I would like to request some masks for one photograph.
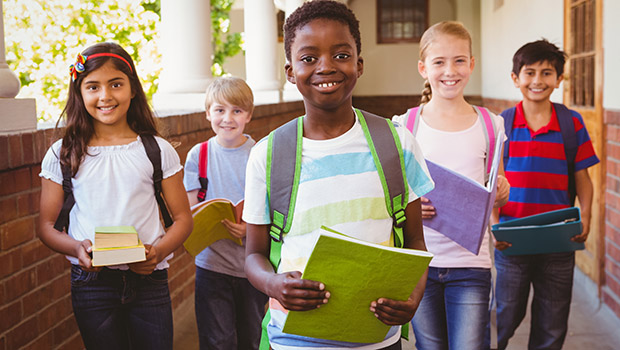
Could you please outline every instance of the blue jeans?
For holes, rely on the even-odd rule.
[[[489,319],[489,299],[491,288],[491,274],[490,269],[480,268],[439,268],[429,267],[427,282],[423,298],[413,318],[412,323],[415,336],[417,349],[467,349],[478,350],[488,348],[487,324]]]
[[[246,278],[241,278],[215,272],[197,267],[195,283],[195,309],[199,339],[200,349],[258,349],[261,335],[261,322],[265,314],[266,305],[268,297],[253,287]]]
[[[167,270],[158,270],[149,275],[141,275],[128,271],[115,270],[104,268],[98,272],[87,272],[72,264],[71,273],[71,286],[73,310],[82,338],[87,349],[173,349],[173,325],[171,304],[168,287]]]
[[[496,296],[497,304],[497,315],[498,349],[505,349],[510,339],[525,316],[531,283],[534,290],[531,312],[531,325],[528,349],[561,349],[567,333],[569,312],[570,308],[575,260],[574,252],[533,255],[511,256],[504,256],[501,252],[495,251],[495,263],[497,271]]]

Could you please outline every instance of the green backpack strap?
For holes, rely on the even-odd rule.
[[[405,211],[408,201],[408,189],[402,148],[399,137],[391,121],[367,112],[355,109],[357,114],[372,155],[377,170],[383,187],[387,211],[393,219],[394,243],[396,247],[404,247],[403,227],[406,220]]]
[[[272,224],[269,233],[271,237],[270,261],[276,271],[279,264],[283,235],[290,231],[294,211],[301,168],[301,158],[303,135],[303,117],[299,117],[283,125],[270,133],[268,139],[266,186]],[[292,168],[290,164],[296,164]]]

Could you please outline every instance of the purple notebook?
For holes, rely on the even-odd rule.
[[[423,224],[443,234],[474,254],[478,254],[484,235],[489,224],[489,219],[492,212],[496,196],[498,167],[501,156],[501,139],[496,144],[495,154],[487,186],[483,186],[477,182],[465,176],[427,160],[428,169],[436,187],[425,196],[435,208],[436,214],[432,219],[423,219]]]

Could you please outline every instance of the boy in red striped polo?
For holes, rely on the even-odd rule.
[[[573,241],[584,242],[589,234],[593,188],[587,169],[599,162],[582,118],[576,111],[568,110],[562,105],[550,103],[550,96],[555,88],[560,87],[566,55],[555,45],[545,40],[540,40],[523,45],[513,56],[513,69],[511,76],[516,87],[520,89],[524,99],[515,107],[512,125],[506,125],[506,130],[512,129],[507,139],[508,157],[504,164],[506,177],[511,185],[511,189],[508,203],[500,209],[500,222],[573,206],[573,199],[570,193],[575,193],[580,203],[583,230],[580,235],[573,237]],[[575,259],[574,252],[532,255],[504,256],[500,251],[509,245],[505,242],[497,242],[495,256],[497,275],[496,293],[497,311],[498,349],[504,349],[525,315],[531,284],[534,288],[529,349],[561,349],[566,335],[571,298]],[[572,165],[566,159],[565,149],[566,141],[560,128],[562,118],[573,120],[564,124],[575,127],[577,150],[574,159],[574,174],[568,174]],[[569,179],[570,175],[574,176],[574,186]],[[501,115],[508,116],[506,109]]]

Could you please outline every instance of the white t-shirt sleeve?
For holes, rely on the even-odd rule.
[[[199,157],[201,145],[200,143],[192,147],[188,153],[186,159],[184,170],[184,176],[183,181],[186,191],[191,191],[202,188],[199,181]]]
[[[63,177],[59,159],[60,155],[60,150],[62,143],[62,139],[57,141],[49,148],[44,157],[41,166],[41,171],[39,176],[45,178],[54,182],[62,185]]]
[[[183,169],[183,168],[180,162],[180,158],[178,154],[174,148],[169,142],[164,139],[160,137],[155,137],[161,150],[161,163],[162,167],[163,179],[167,178],[174,175]]]
[[[267,139],[264,139],[256,144],[251,150],[246,170],[245,198],[243,216],[243,220],[248,223],[260,225],[265,224],[270,224],[271,220],[267,206],[266,177],[266,166],[267,144]]]

